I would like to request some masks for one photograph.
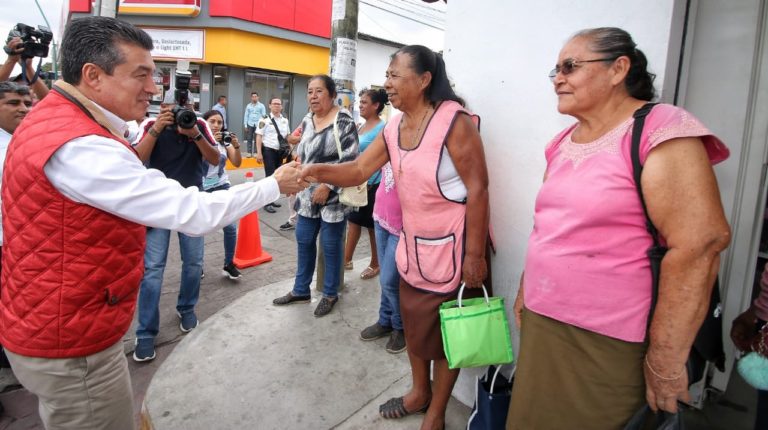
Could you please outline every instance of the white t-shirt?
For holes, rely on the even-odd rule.
[[[269,148],[277,150],[279,149],[279,142],[277,137],[277,133],[271,119],[274,118],[276,124],[278,125],[280,133],[285,139],[290,132],[289,120],[283,116],[275,117],[270,113],[269,117],[260,119],[256,129],[256,134],[262,135],[263,146]]]

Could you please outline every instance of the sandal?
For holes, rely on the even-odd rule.
[[[379,274],[380,272],[380,267],[373,267],[369,266],[360,274],[360,278],[365,280],[373,278]]]
[[[430,405],[430,400],[421,408],[414,411],[407,411],[404,406],[404,397],[398,397],[390,399],[379,407],[380,416],[386,419],[399,419],[414,414],[421,413],[425,413]]]
[[[351,261],[344,263],[344,269],[347,270],[353,270],[353,262]]]

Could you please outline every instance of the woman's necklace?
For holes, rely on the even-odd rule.
[[[401,148],[399,142],[397,147],[399,156],[399,161],[398,174],[399,178],[402,178],[403,172],[402,167],[402,163],[405,157],[411,152],[415,149],[418,142],[419,137],[427,115],[431,109],[429,106],[425,111],[418,128],[416,132],[413,137],[411,146],[410,150],[403,151]]]

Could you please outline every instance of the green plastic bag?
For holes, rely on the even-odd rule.
[[[457,300],[446,302],[440,306],[439,312],[444,350],[450,369],[488,366],[494,364],[506,364],[514,360],[508,323],[503,298],[497,297],[488,297],[487,290],[483,286],[484,298],[478,298],[462,300],[462,296],[465,285],[461,284]]]

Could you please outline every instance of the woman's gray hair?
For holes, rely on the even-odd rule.
[[[588,40],[590,49],[597,53],[603,54],[608,58],[617,58],[621,56],[627,56],[630,61],[630,68],[625,79],[625,86],[630,96],[641,100],[650,101],[655,98],[656,92],[653,84],[656,75],[649,72],[647,58],[641,50],[637,49],[636,44],[629,33],[622,29],[614,27],[600,27],[602,28],[585,29],[575,34],[572,38],[583,38]]]

